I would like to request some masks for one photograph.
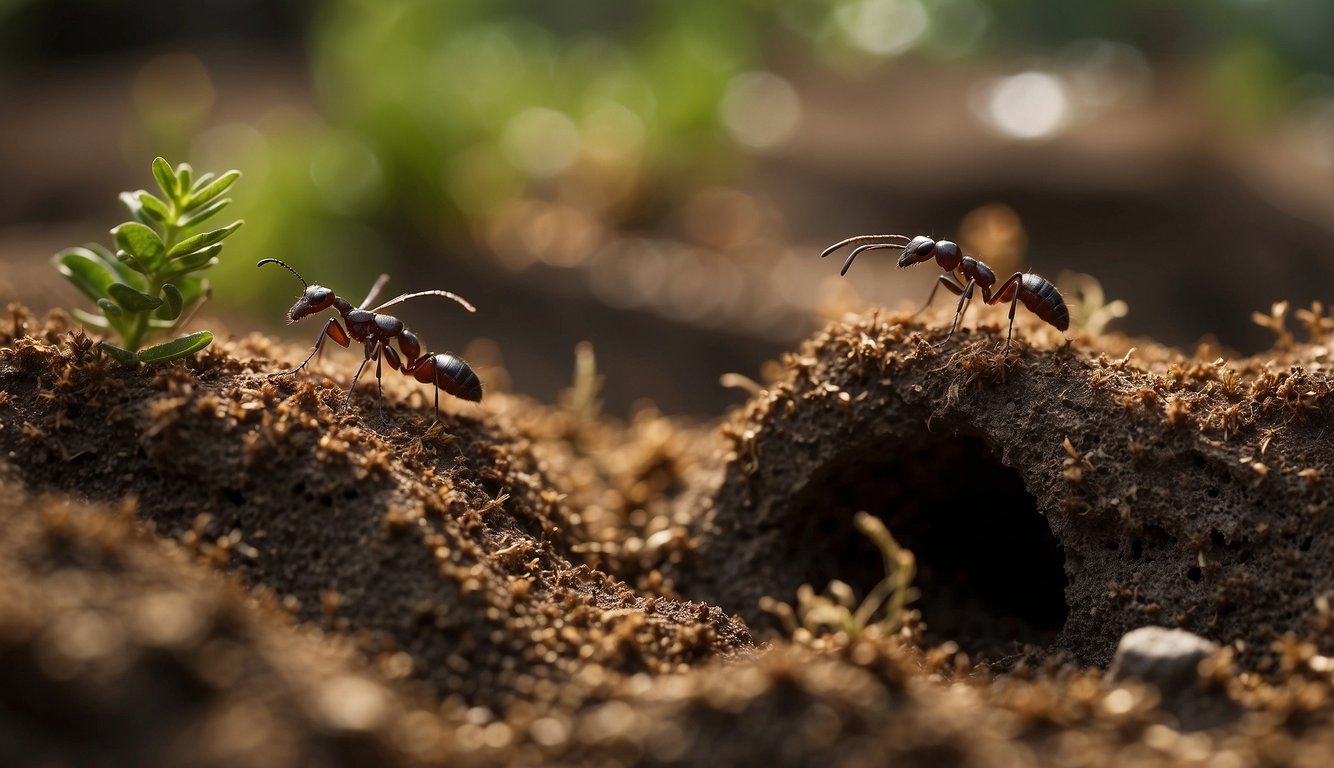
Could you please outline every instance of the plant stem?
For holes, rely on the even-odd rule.
[[[150,319],[155,310],[145,312],[135,313],[133,324],[125,335],[126,347],[133,352],[140,348],[143,337],[151,329]],[[178,209],[178,201],[174,196],[169,202],[169,221],[163,224],[160,236],[164,245],[164,250],[169,252],[176,242],[182,228],[178,224],[180,213]],[[152,270],[150,274],[145,275],[147,282],[147,294],[160,297],[165,281],[160,278],[160,270]]]

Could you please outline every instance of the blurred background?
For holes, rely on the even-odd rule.
[[[760,378],[760,367],[818,327],[821,312],[867,300],[894,306],[920,303],[936,277],[928,266],[900,273],[889,255],[870,253],[846,279],[816,254],[831,241],[862,232],[922,233],[960,241],[1002,273],[1025,267],[1059,281],[1073,304],[1124,300],[1129,311],[1111,327],[1191,349],[1206,337],[1235,354],[1258,353],[1275,338],[1249,318],[1285,298],[1297,306],[1334,298],[1334,7],[1328,0],[1129,0],[1115,4],[1042,0],[624,0],[341,0],[294,2],[247,0],[0,0],[0,301],[21,300],[37,311],[86,304],[49,264],[52,253],[86,241],[110,242],[107,230],[126,218],[116,193],[151,186],[150,162],[157,154],[203,171],[242,170],[229,214],[247,219],[213,271],[209,326],[240,335],[257,329],[312,343],[319,323],[283,328],[284,313],[300,288],[286,272],[255,272],[258,258],[281,257],[314,281],[358,300],[379,272],[391,273],[390,292],[442,287],[470,298],[478,314],[424,298],[395,310],[432,350],[464,354],[488,384],[552,402],[573,377],[577,343],[592,342],[607,412],[621,417],[647,398],[669,413],[712,416],[745,396],[718,383],[725,372]],[[1002,322],[1003,308],[970,312],[971,321]]]

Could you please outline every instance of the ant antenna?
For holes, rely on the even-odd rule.
[[[897,238],[907,242],[911,240],[908,236],[897,234],[886,234],[880,235],[874,234],[851,237],[833,244],[827,248],[820,254],[822,258],[826,257],[832,253],[847,245],[855,243],[863,243]]]
[[[904,249],[905,245],[892,243],[875,243],[867,245],[863,245],[856,248],[851,252],[845,261],[840,271],[840,275],[845,275],[851,266],[855,258],[861,253],[868,250],[891,249]]]
[[[432,295],[440,296],[451,299],[458,303],[470,313],[476,312],[475,307],[467,301],[461,297],[448,291],[437,289],[418,292],[403,294],[372,309],[372,313],[409,299],[425,296]]]
[[[259,267],[269,263],[275,263],[285,268],[297,277],[302,282],[304,287],[309,287],[309,285],[304,279],[296,270],[286,263],[276,258],[267,258],[258,262],[256,266]]]

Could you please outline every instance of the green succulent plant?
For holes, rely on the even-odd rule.
[[[116,252],[97,244],[63,250],[52,259],[57,269],[97,305],[100,315],[76,309],[72,312],[83,324],[119,336],[119,346],[104,340],[98,346],[119,362],[156,364],[187,357],[207,347],[213,341],[213,333],[203,330],[144,348],[146,339],[167,334],[184,324],[209,294],[208,282],[197,274],[217,264],[223,241],[244,223],[240,219],[218,229],[201,231],[200,225],[232,202],[222,196],[241,174],[234,169],[217,176],[209,172],[194,178],[192,168],[183,162],[174,169],[160,156],[153,161],[152,171],[163,197],[140,190],[120,194],[133,219],[112,229]]]

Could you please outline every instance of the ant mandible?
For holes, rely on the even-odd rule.
[[[382,274],[357,308],[327,288],[307,283],[295,269],[281,260],[268,258],[258,262],[256,267],[275,262],[294,274],[305,286],[304,293],[287,313],[290,323],[331,307],[339,313],[346,327],[335,318],[327,320],[308,357],[296,368],[270,375],[275,376],[293,374],[304,368],[321,349],[327,338],[346,348],[354,340],[364,344],[365,356],[348,389],[349,399],[366,364],[373,359],[376,363],[377,395],[381,418],[384,418],[383,406],[381,357],[393,369],[414,377],[421,383],[433,383],[435,388],[435,417],[439,421],[439,392],[442,388],[449,394],[467,401],[480,402],[483,394],[480,380],[466,362],[452,355],[443,353],[423,353],[420,341],[398,318],[377,312],[385,308],[412,298],[431,295],[441,296],[454,300],[471,313],[476,309],[465,300],[450,292],[437,289],[404,294],[369,310],[364,308],[373,301],[388,280],[388,274]],[[389,345],[391,340],[396,341],[398,350]]]
[[[1016,272],[992,292],[997,279],[995,273],[981,261],[964,255],[956,243],[946,240],[937,241],[921,235],[912,238],[898,234],[854,236],[833,244],[821,253],[822,259],[848,245],[857,244],[841,267],[840,274],[845,274],[859,254],[869,250],[902,249],[897,265],[902,268],[934,259],[945,272],[938,280],[926,302],[915,314],[919,314],[927,308],[941,285],[960,297],[949,333],[936,346],[946,343],[957,328],[976,287],[980,288],[984,302],[990,306],[1007,300],[1010,304],[1009,325],[1003,354],[1008,354],[1012,335],[1016,306],[1020,302],[1041,319],[1062,331],[1069,328],[1069,313],[1061,295],[1053,284],[1035,273]],[[955,275],[956,269],[967,281],[965,285]],[[887,240],[901,240],[906,242],[883,242]]]

